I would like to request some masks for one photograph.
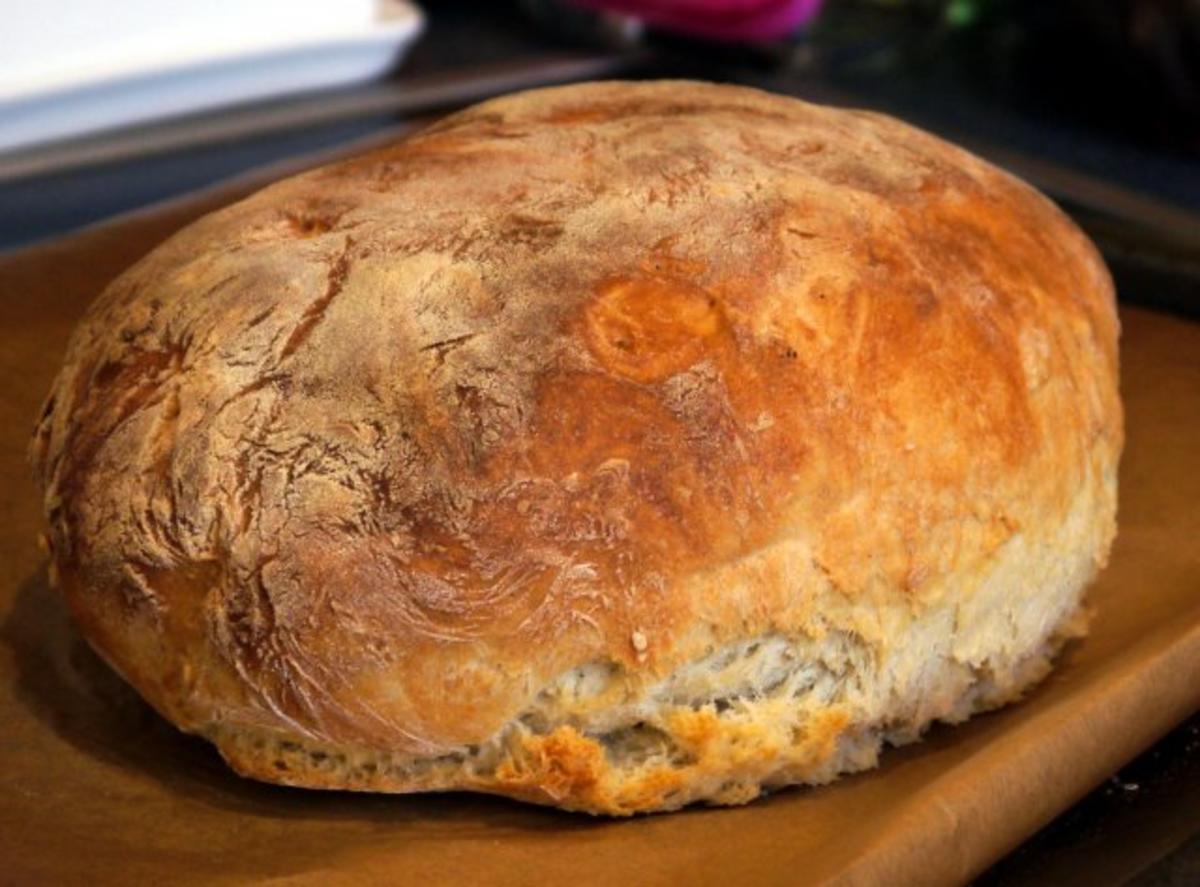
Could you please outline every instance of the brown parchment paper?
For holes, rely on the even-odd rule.
[[[276,883],[569,884],[951,884],[971,878],[1200,705],[1200,324],[1135,308],[1123,309],[1122,369],[1129,438],[1121,474],[1120,530],[1111,564],[1090,593],[1098,612],[1090,637],[1068,649],[1053,675],[1023,703],[954,728],[936,728],[921,744],[885,753],[882,768],[820,789],[785,791],[741,809],[702,809],[624,821],[599,820],[470,795],[391,797],[291,790],[243,781],[229,772],[205,743],[179,734],[149,710],[79,639],[45,577],[45,558],[35,544],[41,508],[24,459],[28,433],[76,318],[105,282],[183,223],[262,182],[261,175],[211,193],[179,201],[37,248],[0,257],[0,852],[0,883]]]

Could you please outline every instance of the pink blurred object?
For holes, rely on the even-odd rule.
[[[812,20],[820,10],[823,0],[570,0],[576,6],[634,16],[651,25],[723,41],[767,41],[787,37],[800,26]]]

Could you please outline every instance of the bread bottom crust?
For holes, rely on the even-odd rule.
[[[697,801],[712,805],[742,805],[773,789],[793,785],[819,785],[877,764],[882,747],[916,741],[933,722],[955,723],[1015,700],[1050,671],[1053,658],[1067,640],[1085,633],[1086,613],[1077,601],[1065,609],[1047,638],[1032,652],[998,669],[946,660],[924,680],[924,697],[894,707],[894,717],[870,717],[858,703],[864,674],[853,669],[862,652],[852,637],[828,635],[804,660],[798,654],[814,644],[770,635],[728,646],[685,668],[708,673],[727,686],[733,673],[761,675],[766,685],[716,699],[641,706],[589,729],[586,717],[578,715],[556,724],[549,717],[565,695],[573,694],[575,706],[605,678],[588,668],[572,670],[539,696],[540,704],[508,724],[489,741],[432,758],[316,742],[300,736],[238,725],[222,725],[206,731],[229,764],[242,776],[299,787],[394,793],[463,790],[497,794],[576,811],[617,816],[674,810]]]
[[[541,687],[525,708],[484,740],[420,756],[392,749],[353,747],[228,719],[213,721],[196,731],[209,737],[236,771],[251,778],[304,787],[399,793],[452,790],[492,793],[577,811],[618,816],[675,809],[698,802],[724,806],[749,802],[765,791],[791,785],[818,785],[877,764],[882,747],[915,741],[935,722],[955,723],[1015,700],[1047,674],[1063,643],[1086,632],[1085,588],[1103,563],[1114,530],[1111,507],[1097,507],[1094,487],[1084,487],[1051,534],[1017,533],[970,568],[943,577],[920,604],[895,593],[867,608],[831,583],[808,589],[814,615],[801,625],[692,645],[697,653],[655,680],[610,659],[587,663],[563,672]],[[777,564],[806,554],[799,542],[796,548],[759,551],[754,557]]]

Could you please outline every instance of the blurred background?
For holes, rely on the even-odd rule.
[[[1200,2],[1179,0],[559,0],[430,3],[424,12],[402,0],[178,0],[170,4],[131,0],[101,5],[90,0],[48,0],[40,4],[1,0],[5,26],[0,41],[0,181],[4,186],[3,243],[34,239],[269,161],[332,145],[518,87],[607,76],[692,76],[749,81],[814,99],[886,109],[964,141],[1027,153],[1170,203],[1200,210]],[[115,182],[108,176],[135,159],[142,173],[135,182]],[[50,179],[68,186],[55,201],[43,189]]]
[[[397,137],[447,112],[493,95],[541,85],[602,78],[693,77],[748,84],[806,99],[890,112],[966,146],[1032,182],[1057,200],[1101,246],[1123,299],[1200,317],[1200,0],[493,0],[489,2],[378,0],[0,0],[0,251],[19,248],[241,176],[265,181],[361,146]],[[1119,883],[1116,872],[1135,873],[1142,884],[1200,884],[1200,718],[1193,718],[986,875],[979,883]],[[1047,880],[1046,872],[1072,872],[1086,879]]]
[[[131,0],[102,4],[89,0],[0,1],[0,249],[21,246],[274,163],[282,173],[364,140],[384,139],[486,96],[539,85],[596,78],[686,76],[745,83],[817,101],[889,111],[962,144],[1029,179],[1067,207],[1102,246],[1137,298],[1180,309],[1200,309],[1196,296],[1200,265],[1200,0],[506,0],[416,4],[400,0]]]

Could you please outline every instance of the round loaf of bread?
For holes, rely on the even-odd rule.
[[[213,741],[238,773],[291,785],[396,792],[468,789],[609,815],[749,801],[773,786],[820,783],[874,765],[881,748],[1014,699],[1044,674],[1063,639],[1081,632],[1081,597],[1113,540],[1121,430],[1113,285],[1093,246],[1045,197],[974,156],[883,115],[821,107],[748,89],[686,82],[571,85],[488,101],[392,146],[283,181],[185,228],[108,286],[79,326],[33,439],[57,577],[85,637],[165,718]]]

